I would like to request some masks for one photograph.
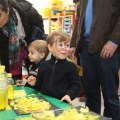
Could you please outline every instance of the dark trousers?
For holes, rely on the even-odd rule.
[[[112,120],[120,120],[120,106],[118,94],[118,85],[119,81],[118,76],[119,65],[118,58],[118,54],[116,51],[114,54],[112,57],[113,58],[105,59],[100,58],[100,52],[93,54],[89,54],[88,50],[89,42],[85,41],[84,41],[82,45],[82,53],[83,71],[83,83],[85,92],[86,100],[86,106],[88,106],[90,110],[100,114],[101,108],[101,97],[100,86],[101,86],[104,102],[104,116],[112,118]]]
[[[83,82],[82,76],[80,76],[81,78],[81,84],[80,91],[78,97],[85,97],[84,91]],[[84,67],[82,65],[82,57],[80,53],[76,53],[77,61],[77,65],[82,66],[80,67]]]

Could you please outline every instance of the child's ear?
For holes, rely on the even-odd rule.
[[[40,54],[41,58],[44,58],[45,57],[45,53],[43,52]]]
[[[48,48],[50,52],[54,51],[52,49],[52,47],[49,43],[48,46]]]

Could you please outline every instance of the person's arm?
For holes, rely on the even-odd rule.
[[[75,22],[73,31],[72,35],[71,42],[70,46],[72,47],[76,47],[77,33],[78,35],[77,31],[78,33],[78,24],[80,16],[80,3],[78,3],[77,11],[75,12],[77,12]]]
[[[120,44],[120,10],[119,12],[119,16],[117,20],[116,24],[109,38],[109,40],[111,40],[115,43]],[[120,9],[120,8],[119,7],[119,9]]]
[[[118,14],[118,18],[112,32],[107,43],[104,45],[101,51],[100,57],[104,59],[111,58],[116,50],[120,43],[120,11],[115,11],[118,12],[115,14]],[[120,4],[119,6],[119,10],[120,10]]]
[[[68,95],[71,99],[72,100],[76,98],[80,91],[80,87],[81,81],[80,77],[78,73],[78,70],[75,64],[71,62],[72,66],[71,64],[72,68],[71,66],[71,71],[69,75],[70,85],[70,87],[66,95]]]
[[[75,58],[76,45],[77,41],[77,35],[79,31],[78,30],[78,25],[80,14],[80,1],[79,3],[78,1],[77,9],[76,13],[77,11],[75,22],[73,31],[70,45],[71,48],[70,49],[69,57],[72,59]]]
[[[40,69],[38,70],[37,78],[36,78],[36,82],[35,85],[31,87],[39,91],[40,91],[43,84],[43,74],[42,74],[42,70]],[[40,67],[41,68],[41,67]]]

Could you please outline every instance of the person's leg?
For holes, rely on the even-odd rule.
[[[83,84],[83,79],[81,79],[81,84],[79,98],[80,96],[79,101],[81,102],[85,102],[86,99],[85,96]]]
[[[83,77],[81,76],[80,75],[81,79],[81,83],[80,92],[78,96],[79,97],[81,98],[79,98],[80,102],[85,102],[86,98],[85,97],[83,83]],[[80,67],[84,67],[82,65],[82,55],[81,57],[80,53],[76,53],[77,63],[77,65],[82,66]]]
[[[99,77],[97,71],[96,63],[96,59],[94,59],[94,55],[89,54],[88,50],[88,46],[89,42],[83,42],[82,49],[82,55],[83,71],[83,82],[84,88],[86,99],[86,106],[88,106],[90,110],[95,112],[99,114],[100,114],[101,108],[101,101],[100,86],[100,82],[98,78]]]
[[[111,119],[114,120],[120,120],[120,105],[118,95],[118,81],[119,83],[118,75],[119,65],[117,55],[117,53],[115,53],[112,58],[108,59],[101,59],[100,57],[98,66],[99,70],[99,73],[102,90],[104,102],[104,108],[105,106],[104,112],[104,116],[109,117],[113,118]]]

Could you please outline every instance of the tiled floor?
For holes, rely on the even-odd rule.
[[[73,103],[74,101],[74,106],[81,106],[85,107],[85,102],[81,102],[79,101],[79,97],[78,97],[75,99],[74,99]]]

